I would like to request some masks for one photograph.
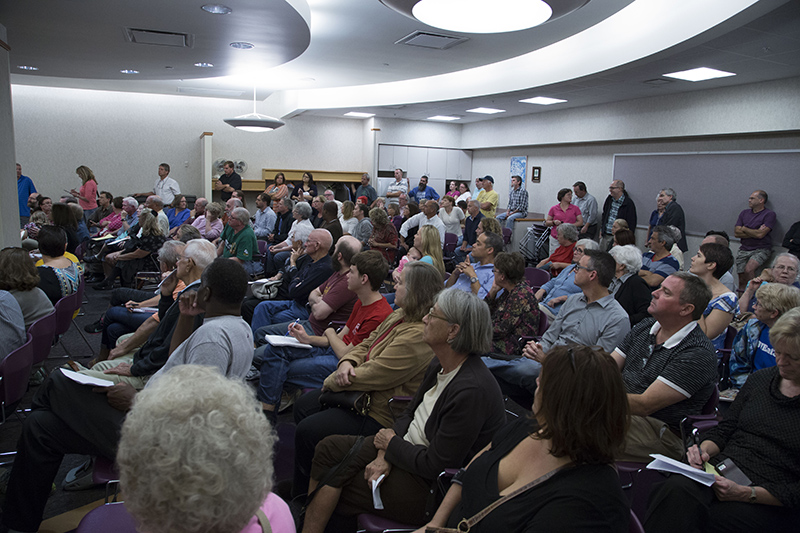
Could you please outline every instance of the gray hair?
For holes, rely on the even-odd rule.
[[[798,270],[795,280],[799,274],[800,276],[800,259],[796,256],[790,253],[785,252],[777,255],[772,263],[772,267],[774,267],[778,260],[783,257],[786,257],[792,260]]]
[[[779,283],[766,283],[758,288],[756,292],[756,297],[760,307],[770,312],[777,311],[779,317],[791,309],[800,306],[800,289],[790,285],[786,285]]]
[[[190,240],[202,238],[202,236],[197,228],[190,224],[185,223],[179,226],[178,232],[180,236],[179,240],[184,243],[190,242]]]
[[[281,200],[283,204],[289,211],[292,211],[294,207],[294,202],[291,198],[287,197],[285,197]]]
[[[188,258],[191,258],[198,267],[203,270],[217,258],[216,247],[210,241],[203,239],[195,239],[188,242],[184,248],[183,255]]]
[[[230,216],[231,218],[235,218],[243,224],[248,225],[250,217],[250,212],[246,208],[240,207],[236,207],[231,211]]]
[[[223,206],[218,203],[214,202],[207,205],[205,211],[208,214],[214,215],[217,218],[219,218],[225,210]]]
[[[577,242],[579,234],[577,229],[574,225],[570,224],[560,224],[557,229],[557,235],[558,235],[571,242]]]
[[[488,306],[484,301],[473,294],[456,288],[452,288],[440,292],[435,302],[449,322],[460,325],[458,332],[450,343],[450,347],[457,353],[479,355],[487,353],[491,350],[492,330],[493,329],[491,315]]]
[[[159,211],[164,205],[163,199],[160,196],[156,195],[152,195],[147,199],[149,200],[156,206],[160,208]]]
[[[272,488],[274,433],[249,388],[239,380],[228,379],[212,367],[186,364],[177,366],[166,372],[139,394],[123,425],[117,456],[121,486],[125,489],[126,506],[144,530],[153,532],[240,531],[257,511]]]
[[[162,263],[170,270],[175,268],[179,257],[185,246],[185,244],[180,241],[170,240],[165,242],[164,243],[158,253],[158,260]]]
[[[301,217],[302,219],[306,220],[310,218],[312,213],[312,209],[310,205],[306,202],[299,202],[293,207],[293,212],[297,212]]]
[[[138,202],[134,197],[129,196],[123,198],[123,202],[130,205],[135,208],[138,208],[139,203]]]
[[[658,233],[658,241],[664,243],[666,249],[670,250],[677,240],[673,231],[670,226],[663,225],[659,225],[654,228],[652,233]]]
[[[243,207],[243,205],[242,201],[238,198],[230,198],[226,203],[226,207],[228,202],[232,202],[231,203],[234,207],[235,208],[239,208]]]
[[[208,205],[209,201],[205,198],[201,197],[196,199],[194,205],[196,207],[198,206],[203,207],[207,205]]]
[[[671,188],[665,188],[660,191],[661,192],[662,192],[667,196],[671,197],[673,201],[678,199],[677,198],[675,191]]]
[[[794,308],[783,314],[770,329],[769,336],[771,345],[775,348],[777,344],[787,345],[783,348],[794,357],[800,352],[800,308]]]
[[[623,246],[614,246],[609,252],[616,262],[625,266],[625,272],[636,274],[642,269],[642,255],[640,250],[634,245],[625,245]]]
[[[599,250],[599,244],[595,241],[591,239],[585,238],[586,239],[581,239],[576,242],[576,246],[582,246],[586,250]]]

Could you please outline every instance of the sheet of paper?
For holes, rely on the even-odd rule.
[[[67,369],[61,368],[62,373],[69,378],[77,383],[99,387],[110,387],[114,385],[113,381],[93,377],[78,373]]]
[[[683,475],[691,479],[707,486],[711,486],[715,481],[714,475],[694,468],[689,465],[680,462],[660,454],[649,454],[654,460],[646,466],[649,469],[664,471]]]
[[[274,335],[265,335],[266,341],[273,346],[288,346],[296,348],[304,348],[311,349],[312,345],[301,343],[295,338],[290,336]]]
[[[384,506],[381,499],[379,485],[386,475],[382,475],[375,480],[372,481],[372,489],[373,505],[376,510],[383,510]]]
[[[158,312],[158,308],[150,307],[136,307],[138,308],[134,308],[130,309],[132,312],[137,313],[153,313]]]

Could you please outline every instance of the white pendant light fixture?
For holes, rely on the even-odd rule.
[[[590,0],[406,0],[379,0],[386,6],[406,16],[433,27],[454,32],[487,34],[517,31],[528,29],[567,15],[585,5]]]
[[[232,118],[224,119],[224,122],[240,130],[251,132],[263,132],[272,131],[286,124],[282,121],[272,117],[260,114],[256,112],[256,86],[254,82],[253,97],[253,113],[239,116]]]

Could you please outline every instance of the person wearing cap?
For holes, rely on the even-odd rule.
[[[497,192],[493,190],[494,180],[492,176],[488,175],[482,179],[483,186],[483,190],[478,193],[477,200],[479,202],[482,214],[486,217],[495,218],[496,210],[499,200],[499,196]]]

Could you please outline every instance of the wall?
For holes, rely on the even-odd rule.
[[[95,171],[101,189],[109,189],[115,194],[145,191],[153,187],[159,162],[168,162],[172,168],[171,176],[181,183],[183,192],[198,195],[202,193],[200,162],[200,135],[205,131],[213,132],[213,158],[242,159],[248,163],[245,179],[261,179],[261,167],[348,171],[369,170],[373,164],[372,150],[365,146],[367,121],[301,116],[291,119],[286,126],[269,133],[250,133],[237,130],[223,123],[223,119],[249,112],[247,102],[210,98],[53,88],[12,85],[17,159],[41,191],[50,196],[58,197],[62,190],[81,184],[73,169],[84,163]]]
[[[19,209],[17,204],[15,163],[13,117],[9,85],[10,69],[6,30],[5,26],[0,25],[0,168],[2,168],[2,189],[7,192],[6,196],[7,200],[3,202],[3,208],[0,213],[0,247],[19,245]],[[14,190],[15,194],[7,194]]]

